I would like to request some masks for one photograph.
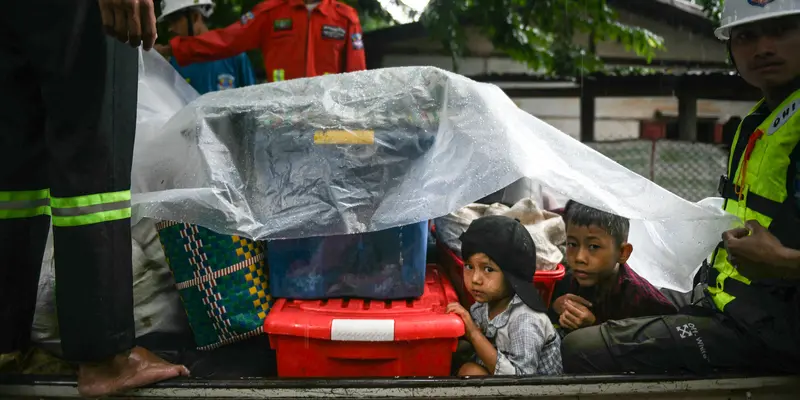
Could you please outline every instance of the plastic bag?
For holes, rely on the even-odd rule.
[[[170,154],[161,149],[151,147],[165,142],[170,143],[170,137],[162,135],[162,127],[176,113],[200,96],[164,58],[154,51],[146,52],[140,50],[138,81],[137,116],[136,136],[132,170],[132,193],[145,191],[149,185],[147,180],[154,175],[138,173],[152,164],[154,160],[174,161],[179,159],[180,154]],[[147,160],[148,165],[142,166],[142,160]]]
[[[718,243],[721,232],[735,224],[735,217],[684,200],[627,169],[535,117],[519,109],[499,88],[431,67],[391,68],[294,80],[205,94],[175,114],[159,133],[137,141],[135,173],[140,184],[134,194],[134,219],[145,217],[198,224],[221,233],[236,234],[260,240],[320,236],[377,231],[431,219],[451,213],[526,176],[559,194],[600,209],[645,222],[632,226],[631,241],[636,248],[630,265],[655,285],[678,290],[691,289],[692,273]],[[167,88],[156,94],[175,98],[176,92]],[[168,119],[169,109],[152,118]],[[140,118],[139,123],[152,125],[150,120]],[[169,79],[146,75],[146,79]],[[145,52],[144,58],[158,57]]]

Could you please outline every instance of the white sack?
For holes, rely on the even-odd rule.
[[[172,333],[181,333],[189,331],[188,321],[177,291],[174,286],[174,280],[167,264],[152,220],[143,220],[132,228],[133,293],[134,297],[134,318],[137,337],[153,332]],[[54,261],[53,256],[53,237],[51,229],[43,261],[32,333],[32,340],[55,352],[60,352],[60,338],[56,310]]]
[[[459,210],[435,220],[437,237],[460,256],[461,246],[460,235],[464,233],[473,221],[484,216],[500,215],[518,219],[525,227],[531,235],[536,246],[537,270],[554,270],[563,260],[564,255],[560,247],[566,240],[565,224],[561,216],[552,212],[541,210],[533,199],[524,199],[519,201],[511,207],[498,203],[490,205],[480,204],[472,204]]]

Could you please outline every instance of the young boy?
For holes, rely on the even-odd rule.
[[[462,366],[458,372],[458,376],[504,375],[556,375],[562,372],[560,339],[545,313],[546,309],[537,290],[532,284],[536,262],[536,250],[533,240],[527,230],[516,220],[502,216],[488,216],[473,221],[465,233],[460,237],[465,265],[464,277],[465,285],[476,300],[469,313],[458,303],[448,304],[447,311],[459,315],[467,328],[465,338],[471,343],[476,353],[473,361]]]
[[[626,263],[632,252],[632,245],[628,243],[629,221],[625,218],[598,210],[570,200],[565,209],[567,240],[566,258],[570,268],[568,275],[557,284],[554,295],[555,300],[549,312],[552,322],[567,330],[573,330],[613,320],[637,317],[673,314],[678,310],[654,286],[633,271]]]

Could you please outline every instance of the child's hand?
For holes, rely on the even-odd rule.
[[[565,310],[565,304],[568,300],[576,303],[581,304],[586,307],[592,307],[592,303],[580,296],[573,294],[566,294],[561,296],[554,301],[552,307],[555,312],[559,315],[563,314]]]
[[[584,305],[567,299],[564,304],[565,310],[561,315],[559,319],[559,324],[563,327],[573,330],[594,325],[596,318],[592,312]]]
[[[462,306],[458,303],[449,303],[446,309],[446,312],[458,315],[462,320],[465,326],[466,338],[468,339],[477,332],[477,334],[481,332],[479,327],[475,324],[468,311]]]

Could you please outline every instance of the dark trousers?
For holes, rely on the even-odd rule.
[[[704,374],[727,371],[772,372],[800,373],[800,354],[795,327],[791,323],[794,316],[791,310],[775,310],[780,317],[763,318],[756,321],[734,318],[717,310],[708,297],[683,307],[677,315],[646,317],[607,322],[603,324],[577,330],[567,335],[562,342],[562,359],[565,373],[685,373]]]
[[[136,50],[108,39],[103,32],[97,0],[39,0],[14,2],[0,17],[0,353],[24,349],[29,343],[43,252],[51,220],[53,224],[57,309],[64,358],[75,361],[101,360],[130,349],[134,339],[130,217],[130,178],[135,130],[138,56]]]

